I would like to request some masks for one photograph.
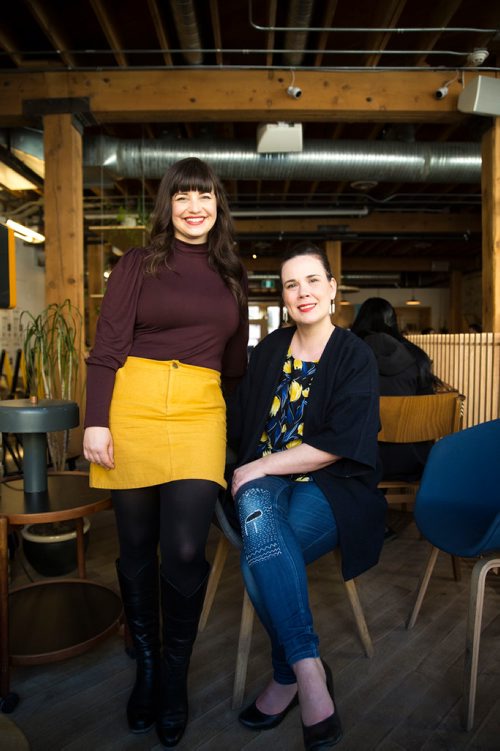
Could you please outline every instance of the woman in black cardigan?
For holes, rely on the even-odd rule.
[[[340,544],[344,579],[353,578],[377,562],[383,541],[385,501],[377,489],[378,375],[371,349],[349,332],[334,326],[331,321],[336,287],[325,253],[312,244],[299,244],[286,255],[281,268],[284,305],[296,325],[273,332],[253,350],[248,371],[229,410],[229,443],[238,456],[231,487],[238,509],[244,546],[242,564],[245,584],[256,610],[271,639],[274,678],[254,702],[240,714],[240,722],[256,731],[277,726],[294,705],[300,703],[305,748],[309,751],[334,745],[343,735],[334,701],[330,668],[320,658],[308,600],[306,565]]]

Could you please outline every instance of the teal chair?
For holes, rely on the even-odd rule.
[[[414,506],[414,515],[417,526],[422,534],[433,546],[426,569],[420,583],[415,604],[406,627],[412,628],[415,624],[439,551],[444,551],[454,556],[468,558],[478,558],[472,572],[466,637],[464,687],[464,728],[469,731],[473,725],[484,592],[486,575],[491,569],[500,567],[500,418],[461,431],[442,438],[433,447],[427,461]]]

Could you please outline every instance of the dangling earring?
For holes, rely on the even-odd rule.
[[[336,307],[335,304],[334,300],[331,300],[330,305],[330,315],[333,315],[335,312]]]
[[[288,322],[288,311],[286,307],[285,307],[283,311],[283,322],[286,323]]]

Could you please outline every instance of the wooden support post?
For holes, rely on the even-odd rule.
[[[482,271],[483,297],[483,316],[482,325],[484,331],[496,333],[500,332],[500,118],[496,117],[492,127],[484,136],[482,146]]]
[[[67,298],[83,313],[84,302],[83,267],[83,187],[82,164],[82,133],[76,128],[73,116],[69,114],[57,114],[44,116],[45,186],[45,208],[46,300],[47,305],[53,302],[61,303]]]
[[[45,254],[46,258],[45,279],[46,304],[62,303],[67,299],[84,315],[83,222],[82,132],[72,114],[51,114],[44,116],[45,189]],[[81,453],[81,431],[77,428],[72,430],[69,453]],[[75,398],[77,402],[83,390],[84,372],[83,351],[84,333],[82,325],[82,356],[79,372],[79,385],[76,390]]]

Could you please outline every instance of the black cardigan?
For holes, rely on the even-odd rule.
[[[379,429],[378,374],[374,357],[369,347],[349,331],[336,327],[323,351],[312,385],[305,413],[303,441],[316,448],[343,457],[338,462],[310,473],[331,504],[337,525],[342,556],[342,572],[346,580],[356,576],[377,563],[383,542],[386,504],[383,494],[376,488],[380,476],[377,446],[377,434]],[[258,442],[263,431],[295,327],[278,329],[260,342],[252,353],[247,373],[228,406],[228,444],[237,453],[236,467],[255,459]]]

